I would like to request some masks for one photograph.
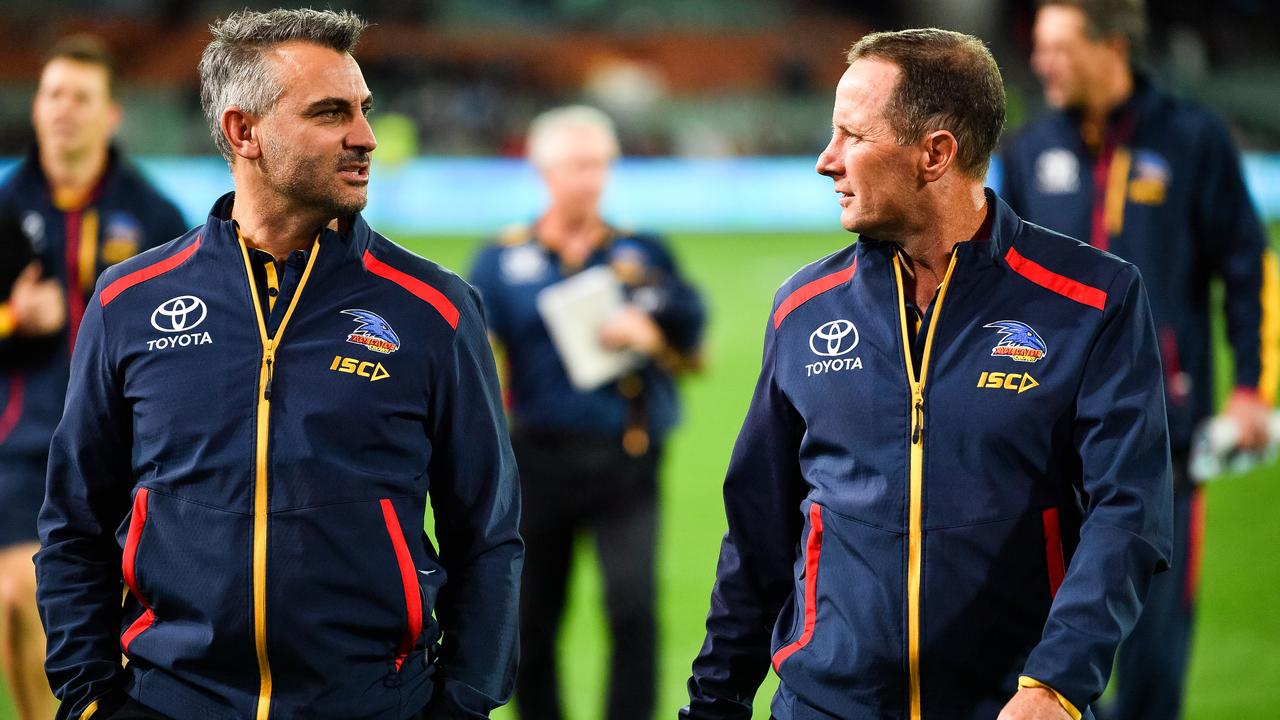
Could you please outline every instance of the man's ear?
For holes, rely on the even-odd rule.
[[[1108,48],[1116,55],[1118,59],[1128,61],[1131,54],[1131,49],[1130,44],[1127,38],[1120,34],[1113,34],[1103,41]]]
[[[252,160],[260,158],[262,153],[258,128],[258,118],[233,105],[225,109],[221,116],[221,129],[231,148],[232,152],[241,157]]]
[[[114,136],[123,121],[123,111],[122,107],[118,102],[112,101],[108,108],[107,122],[108,126],[108,136]]]
[[[922,157],[921,178],[926,182],[934,182],[944,176],[956,161],[959,147],[958,140],[949,130],[938,130],[926,134],[922,141]]]

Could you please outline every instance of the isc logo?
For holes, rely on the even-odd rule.
[[[983,372],[978,381],[977,387],[985,389],[1001,389],[1015,391],[1019,394],[1039,386],[1038,382],[1028,373]]]
[[[390,377],[389,373],[380,362],[363,361],[353,358],[336,355],[333,360],[330,369],[334,371],[366,378],[372,383]]]

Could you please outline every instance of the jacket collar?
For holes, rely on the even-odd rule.
[[[32,142],[15,173],[16,180],[34,191],[38,189],[52,206],[53,202],[52,191],[40,163],[39,148],[38,143]],[[90,204],[101,198],[108,188],[114,184],[117,176],[128,167],[115,143],[111,142],[108,146],[107,160],[102,174],[97,180],[85,203]]]
[[[988,221],[983,227],[988,231],[984,234],[981,229],[977,237],[957,245],[957,253],[961,262],[971,259],[989,262],[995,265],[1001,264],[1004,255],[1016,239],[1023,221],[991,188],[984,188],[989,210]],[[870,250],[892,253],[897,251],[897,244],[868,237],[860,237],[858,244]]]
[[[320,239],[327,257],[334,257],[333,248],[342,247],[346,257],[359,259],[369,247],[372,240],[373,232],[359,212],[349,217],[349,222],[340,223],[340,232],[326,227],[320,230]],[[238,242],[235,221],[230,218],[236,192],[232,191],[220,197],[213,205],[206,221],[205,234],[209,239],[220,243],[224,242],[234,245]]]

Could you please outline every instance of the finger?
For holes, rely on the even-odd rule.
[[[38,282],[42,274],[42,264],[38,261],[33,261],[24,268],[14,282],[14,287],[32,285]]]

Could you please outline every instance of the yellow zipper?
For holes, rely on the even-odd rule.
[[[260,688],[256,719],[265,720],[269,717],[272,692],[272,678],[266,643],[266,582],[268,515],[268,452],[271,388],[277,349],[315,263],[320,248],[319,237],[315,240],[302,276],[274,337],[268,337],[265,321],[259,303],[259,294],[244,238],[237,231],[249,285],[263,353],[260,369],[256,411],[256,450],[253,525],[253,578],[255,646],[260,676]]]
[[[927,333],[921,364],[920,379],[916,377],[907,327],[905,288],[902,277],[901,262],[897,253],[893,258],[895,278],[899,294],[899,312],[906,369],[911,391],[911,431],[909,439],[910,466],[907,594],[908,608],[909,720],[920,720],[922,715],[920,672],[920,599],[923,533],[922,524],[924,404],[923,399],[934,335],[939,322],[943,302],[955,267],[957,253],[953,251],[948,268],[933,304],[933,315]]]

